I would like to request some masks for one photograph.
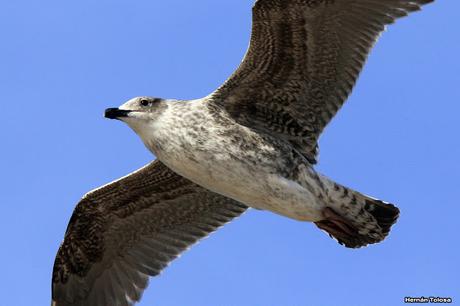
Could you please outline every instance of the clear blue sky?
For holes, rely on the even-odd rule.
[[[459,267],[460,163],[460,89],[460,36],[459,1],[440,0],[389,28],[375,48],[352,96],[322,137],[319,170],[339,182],[363,192],[398,204],[402,212],[400,220],[385,243],[358,250],[345,249],[313,226],[259,211],[251,211],[190,250],[151,283],[140,305],[176,306],[191,305],[323,305],[334,306],[401,305],[404,296],[432,295],[453,296],[460,305]],[[237,66],[245,51],[249,37],[251,0],[235,0],[41,1],[20,0],[0,2],[0,67],[1,117],[0,184],[2,192],[0,225],[1,245],[1,306],[48,305],[50,297],[50,278],[54,257],[76,203],[84,193],[134,170],[151,160],[152,156],[128,127],[118,122],[105,120],[102,115],[105,108],[119,105],[133,96],[147,95],[188,99],[202,97],[216,88]]]

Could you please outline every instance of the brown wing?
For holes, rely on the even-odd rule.
[[[218,105],[226,108],[229,113],[241,123],[257,129],[261,129],[289,141],[299,149],[310,161],[315,162],[317,140],[320,134],[345,101],[350,93],[373,45],[387,24],[393,23],[397,18],[405,16],[410,12],[419,10],[420,6],[434,0],[258,0],[253,9],[253,25],[250,46],[242,63],[235,73],[214,93],[209,97]]]
[[[131,305],[140,300],[142,292],[146,288],[149,276],[155,276],[182,252],[199,240],[245,211],[247,207],[235,201],[209,191],[200,187],[171,171],[159,161],[155,161],[145,167],[121,179],[95,190],[84,196],[75,209],[69,223],[64,240],[60,247],[55,260],[52,281],[52,305],[60,306],[69,305],[102,306]]]

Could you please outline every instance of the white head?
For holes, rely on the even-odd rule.
[[[168,107],[166,100],[158,98],[148,97],[136,97],[123,104],[118,108],[108,108],[105,112],[105,118],[121,120],[127,124],[145,141],[152,136],[149,132],[155,129],[155,123],[160,116]]]

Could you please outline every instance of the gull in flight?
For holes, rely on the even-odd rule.
[[[52,279],[52,305],[59,306],[73,305],[118,306],[132,305],[139,301],[150,276],[156,276],[173,260],[193,244],[241,214],[249,207],[272,212],[299,221],[313,222],[345,247],[357,248],[385,240],[400,211],[393,205],[373,198],[336,183],[315,171],[319,136],[349,96],[372,47],[385,27],[433,0],[256,0],[253,9],[252,32],[249,49],[237,70],[223,85],[207,97],[188,101],[137,96],[117,108],[106,109],[105,117],[122,121],[135,131],[157,159],[144,167],[122,178],[90,192],[83,197],[74,210],[55,260]]]

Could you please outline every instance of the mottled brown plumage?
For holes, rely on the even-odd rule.
[[[317,141],[322,131],[343,104],[349,95],[372,47],[387,24],[393,23],[395,19],[406,15],[410,12],[419,10],[420,6],[434,0],[258,0],[253,9],[253,25],[250,46],[242,63],[233,75],[212,96],[214,102],[226,108],[241,124],[273,133],[280,137],[289,141],[313,163],[317,160]]]
[[[186,103],[141,97],[130,100],[120,108],[107,110],[106,117],[114,119],[123,114],[128,123],[162,162],[157,161],[123,178],[86,194],[76,207],[57,255],[53,271],[52,296],[54,306],[79,305],[131,305],[139,300],[150,276],[157,275],[172,260],[198,240],[245,211],[248,206],[219,194],[224,194],[254,207],[268,210],[298,220],[314,222],[345,246],[355,248],[382,241],[400,214],[395,206],[369,197],[340,185],[315,172],[313,165],[317,157],[317,140],[325,127],[347,99],[373,45],[386,25],[433,0],[257,0],[253,9],[253,26],[250,46],[240,67],[221,87],[208,97]],[[205,186],[216,193],[199,186]]]
[[[55,262],[53,272],[52,295],[55,305],[128,305],[140,299],[142,292],[147,287],[148,277],[157,275],[172,260],[197,241],[244,212],[247,206],[209,191],[174,173],[157,160],[128,176],[95,190],[84,196],[75,209],[68,226],[64,241],[60,247]]]

